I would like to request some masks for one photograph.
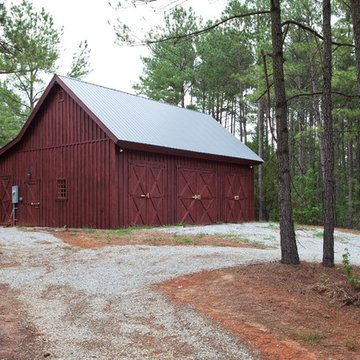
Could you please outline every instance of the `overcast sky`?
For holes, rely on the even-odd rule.
[[[72,55],[76,50],[80,41],[87,40],[91,49],[91,66],[93,70],[84,80],[105,86],[133,93],[132,85],[137,82],[142,70],[141,55],[147,55],[146,47],[135,47],[119,46],[114,43],[115,37],[113,28],[108,24],[108,20],[114,22],[117,16],[122,21],[127,23],[133,28],[138,29],[142,26],[149,27],[158,24],[163,20],[163,10],[169,10],[169,5],[175,0],[159,0],[155,5],[161,9],[155,12],[153,6],[147,5],[141,5],[136,8],[132,7],[115,12],[109,5],[109,0],[31,0],[37,10],[44,6],[46,11],[52,14],[57,28],[63,26],[64,34],[62,40],[63,52],[59,62],[60,66],[59,74],[66,74],[70,67]],[[196,14],[201,15],[205,20],[219,17],[226,5],[227,0],[181,0],[176,2],[185,6],[192,6]],[[6,0],[7,7],[12,3],[18,4],[21,0]]]

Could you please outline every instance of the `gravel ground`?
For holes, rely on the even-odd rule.
[[[272,247],[280,248],[280,242],[279,223],[265,223],[222,224],[216,225],[185,227],[172,227],[158,229],[161,231],[183,235],[189,234],[194,235],[198,234],[219,235],[237,235],[242,238],[254,242],[260,243]],[[305,226],[297,228],[296,235],[297,242],[300,259],[304,261],[318,262],[322,262],[322,247],[323,229]],[[360,265],[360,235],[339,231],[335,231],[334,236],[335,242],[334,246],[335,258],[335,263],[341,263],[345,249],[349,250],[351,257],[350,259],[352,264]],[[276,253],[280,256],[279,252]]]
[[[148,246],[119,246],[91,249],[70,248],[61,241],[49,234],[41,232],[24,232],[15,228],[0,228],[0,266],[0,282],[8,284],[18,292],[28,317],[40,334],[41,340],[52,359],[236,359],[256,359],[237,339],[217,325],[188,307],[171,304],[153,285],[176,277],[200,271],[279,259],[280,254],[278,225],[266,223],[248,223],[239,225],[230,224],[201,227],[184,227],[164,228],[160,231],[183,233],[236,234],[251,241],[261,242],[274,247],[269,249],[175,246],[152,247]],[[319,235],[321,229],[304,229],[297,232],[301,260],[317,261],[321,260],[322,239]],[[336,232],[336,258],[339,263],[345,247],[349,249],[352,263],[360,264],[360,235]]]

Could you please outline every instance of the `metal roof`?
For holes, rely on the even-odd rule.
[[[258,162],[262,162],[261,158],[257,155],[210,116],[193,110],[186,109],[104,87],[65,77],[58,76],[64,83],[110,131],[118,140],[188,151],[230,157]]]

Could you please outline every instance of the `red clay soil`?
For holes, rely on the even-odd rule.
[[[38,334],[30,323],[26,322],[26,315],[21,310],[21,304],[16,297],[16,292],[10,289],[8,285],[4,284],[0,284],[0,359],[13,360],[30,360],[44,358],[47,354],[42,350],[42,346],[39,342]]]
[[[115,231],[107,230],[86,230],[92,232],[70,229],[55,229],[48,228],[47,231],[59,238],[64,242],[72,246],[76,246],[82,248],[97,248],[107,246],[141,245],[158,246],[170,245],[173,246],[224,246],[237,247],[266,248],[268,247],[260,243],[250,242],[246,239],[239,237],[232,237],[212,235],[181,235],[171,234],[163,232],[151,230],[131,230],[120,234]]]
[[[158,286],[166,292],[171,300],[189,305],[220,323],[228,330],[238,336],[253,349],[259,350],[264,359],[279,360],[315,360],[319,359],[348,360],[360,359],[360,288],[356,289],[340,274],[333,269],[325,268],[319,264],[303,263],[298,266],[283,265],[278,262],[232,268],[186,276]],[[359,267],[356,271],[360,275]]]

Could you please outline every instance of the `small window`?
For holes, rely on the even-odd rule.
[[[58,93],[58,102],[63,102],[64,100],[64,93],[61,89]]]
[[[59,200],[62,200],[67,199],[67,188],[66,179],[57,179],[57,197],[55,197]]]

